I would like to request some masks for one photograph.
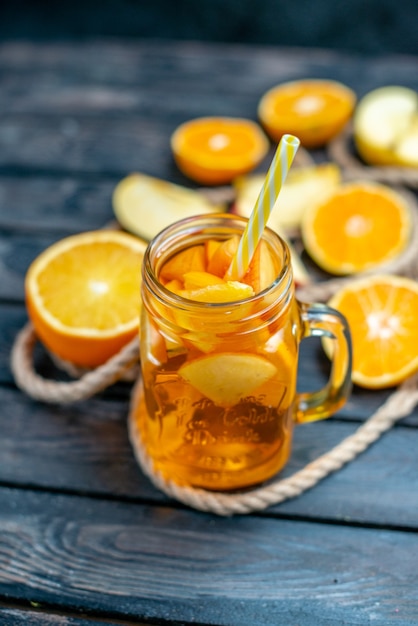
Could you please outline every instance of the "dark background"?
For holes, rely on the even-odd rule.
[[[392,53],[418,54],[418,0],[145,0],[90,0],[72,2],[56,0],[3,0],[0,9],[0,39],[80,39],[93,36],[141,38],[166,38],[285,46],[330,48],[374,55]]]

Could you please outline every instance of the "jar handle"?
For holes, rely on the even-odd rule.
[[[332,356],[330,377],[326,386],[317,391],[297,394],[295,412],[295,420],[299,423],[310,422],[326,418],[337,411],[345,404],[351,389],[351,378],[352,358],[351,337],[346,319],[337,311],[325,305],[299,303],[302,323],[302,339],[313,336],[325,338],[330,343]]]

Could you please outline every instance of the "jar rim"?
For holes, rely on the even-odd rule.
[[[145,252],[142,267],[143,281],[151,290],[155,296],[167,303],[169,302],[175,306],[192,306],[202,310],[214,309],[218,310],[233,309],[245,303],[250,303],[262,300],[272,291],[282,287],[284,297],[293,284],[293,277],[289,247],[279,234],[267,226],[263,231],[262,239],[268,242],[270,248],[280,246],[283,257],[281,267],[274,281],[266,288],[249,297],[228,302],[202,302],[184,297],[166,288],[160,281],[158,277],[158,271],[167,259],[174,254],[185,248],[208,239],[211,233],[216,238],[222,237],[226,239],[233,234],[242,234],[249,219],[232,213],[215,213],[198,215],[179,220],[168,226],[158,233],[149,243]]]

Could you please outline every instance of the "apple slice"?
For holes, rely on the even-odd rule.
[[[214,254],[222,242],[219,240],[211,239],[209,239],[205,241],[206,263],[208,265]]]
[[[192,271],[205,272],[205,250],[204,246],[199,244],[182,250],[169,259],[162,268],[159,277],[162,281],[168,281],[177,280],[183,283],[183,277],[185,273]]]
[[[201,289],[210,285],[222,284],[224,283],[223,279],[215,275],[205,271],[189,271],[184,274],[183,278],[184,284],[184,289],[189,290]]]
[[[133,173],[121,180],[115,187],[112,200],[114,213],[118,221],[123,228],[146,239],[150,240],[165,227],[181,219],[195,215],[213,213],[225,210],[225,205],[216,205],[212,203],[202,194],[197,191],[173,184],[163,180],[138,173]]]
[[[303,262],[299,255],[290,241],[282,236],[282,237],[286,242],[288,246],[290,252],[291,258],[291,262],[293,273],[293,277],[296,287],[306,285],[312,282]]]
[[[354,115],[353,125],[355,145],[360,155],[367,163],[375,165],[399,165],[411,167],[418,167],[418,94],[414,91],[405,87],[395,86],[389,86],[376,89],[365,95],[359,102]]]
[[[180,376],[205,396],[217,404],[223,406],[231,406],[237,403],[240,399],[250,395],[258,388],[272,378],[277,373],[277,367],[261,356],[250,354],[223,353],[201,357],[182,366],[179,371]]]
[[[292,234],[300,228],[301,221],[304,210],[311,203],[325,196],[341,183],[341,173],[339,167],[334,162],[317,165],[297,168],[290,170],[269,218],[268,225],[274,230]],[[265,178],[264,175],[254,174],[238,178],[234,184],[237,193],[234,209],[236,213],[245,217],[249,217],[255,204]]]
[[[207,271],[224,279],[226,273],[237,250],[239,243],[239,235],[233,235],[233,236],[221,242],[219,246],[214,251],[210,259],[207,267]]]
[[[266,242],[261,240],[255,251],[249,267],[242,279],[243,282],[252,286],[255,293],[258,293],[271,285],[277,277],[279,270],[270,253],[269,248]]]
[[[171,279],[164,285],[166,288],[174,293],[179,294],[181,290],[182,290],[184,285],[183,284],[180,280],[176,279]]]
[[[201,288],[181,291],[180,295],[191,300],[208,303],[228,303],[246,299],[251,297],[255,294],[252,286],[238,281],[222,281],[221,283],[215,284],[209,284]]]

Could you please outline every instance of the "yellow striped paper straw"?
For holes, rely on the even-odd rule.
[[[281,139],[251,215],[239,243],[237,251],[227,272],[227,277],[231,280],[238,280],[242,278],[249,266],[255,250],[259,242],[272,210],[300,144],[300,140],[293,135],[285,134]]]

